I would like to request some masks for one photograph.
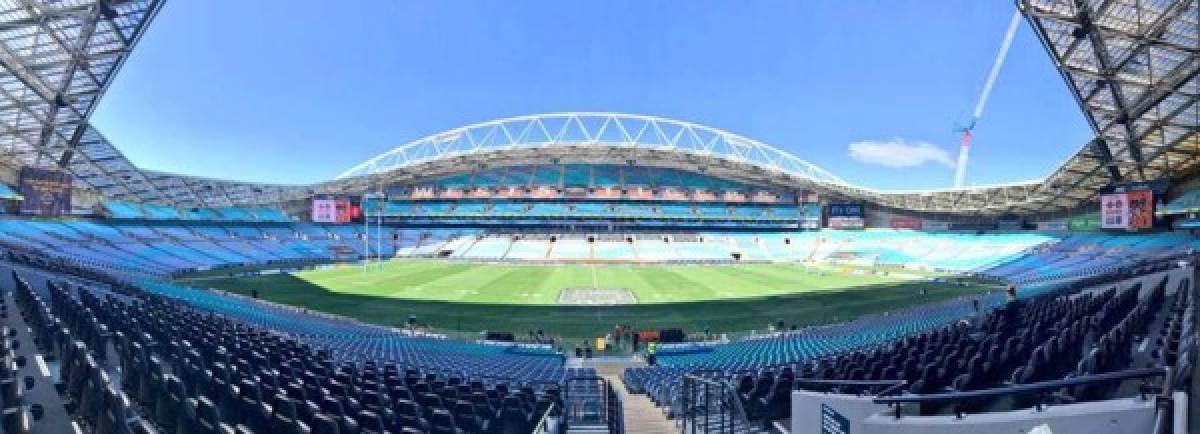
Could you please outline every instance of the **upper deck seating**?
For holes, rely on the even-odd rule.
[[[110,201],[101,202],[101,206],[105,211],[109,215],[113,218],[136,219],[142,219],[147,217],[140,205],[132,202],[114,201]]]
[[[591,259],[591,246],[586,239],[579,237],[566,237],[557,239],[552,245],[548,256],[552,259]]]
[[[167,206],[147,203],[142,205],[141,207],[144,212],[145,218],[153,220],[178,220],[182,219],[182,216],[177,209]]]

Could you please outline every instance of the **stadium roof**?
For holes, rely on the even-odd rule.
[[[0,144],[6,164],[69,167],[79,179],[106,177],[121,172],[138,172],[124,157],[88,126],[87,120],[100,97],[142,33],[145,25],[158,9],[160,2],[48,2],[33,0],[5,0],[0,3],[0,64],[5,68],[0,80]]]
[[[400,146],[347,170],[330,186],[347,191],[365,191],[381,183],[408,181],[489,166],[554,161],[580,161],[598,163],[630,163],[700,170],[710,174],[768,185],[805,189],[898,208],[935,212],[974,213],[1004,211],[1023,203],[1029,206],[1027,193],[1039,185],[1039,180],[964,189],[885,191],[856,186],[792,154],[761,142],[711,127],[660,117],[615,113],[572,112],[520,116],[475,124],[428,136]]]
[[[301,188],[215,180],[169,174],[139,169],[87,122],[98,101],[162,4],[164,0],[110,0],[104,1],[0,0],[0,63],[4,70],[0,78],[0,164],[16,167],[25,166],[52,167],[67,169],[77,181],[107,197],[146,202],[159,202],[180,205],[222,205],[276,201],[286,192],[295,192]]]
[[[1200,159],[1200,105],[1196,102],[1200,91],[1200,12],[1197,0],[1152,1],[1146,0],[1021,0],[1018,4],[1073,92],[1096,136],[1050,176],[1036,193],[1044,207],[1088,200],[1103,186],[1116,182],[1182,178],[1195,173]]]
[[[1019,0],[1018,5],[1041,40],[1081,106],[1096,136],[1043,180],[953,189],[910,191],[885,191],[851,185],[822,169],[770,145],[713,128],[663,118],[609,113],[564,113],[518,117],[472,125],[429,136],[401,146],[346,171],[339,179],[368,175],[405,178],[438,170],[462,170],[465,165],[509,162],[522,158],[552,158],[606,155],[612,160],[636,159],[645,162],[647,153],[676,153],[675,160],[709,170],[723,165],[735,168],[728,174],[743,177],[765,168],[761,181],[790,184],[900,209],[951,214],[1049,213],[1076,209],[1095,199],[1100,189],[1112,183],[1192,177],[1200,165],[1200,110],[1197,72],[1200,68],[1199,0],[1152,1],[1138,0]]]
[[[437,134],[400,147],[352,169],[337,180],[312,186],[277,185],[209,179],[139,169],[87,122],[96,103],[164,0],[105,1],[0,0],[0,153],[0,164],[65,168],[84,184],[105,197],[186,206],[219,206],[268,203],[301,198],[314,192],[349,191],[419,171],[462,169],[465,164],[587,156],[598,161],[627,158],[633,150],[637,160],[702,167],[740,177],[760,177],[764,182],[785,183],[901,209],[958,214],[1034,213],[1074,209],[1095,198],[1098,189],[1113,182],[1182,177],[1195,173],[1200,154],[1196,128],[1200,121],[1197,48],[1197,0],[1017,0],[1018,5],[1053,58],[1082,107],[1097,136],[1044,180],[957,189],[913,191],[882,191],[855,186],[795,156],[762,143],[713,128],[661,118],[607,113],[572,113],[528,116],[483,123]],[[524,131],[522,125],[541,125],[537,130]]]

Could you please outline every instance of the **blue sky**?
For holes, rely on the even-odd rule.
[[[1011,1],[629,1],[420,1],[176,0],[167,3],[117,77],[93,117],[93,123],[136,164],[153,169],[240,180],[298,183],[326,180],[357,163],[413,139],[466,124],[515,115],[564,111],[611,111],[658,115],[714,126],[778,146],[857,184],[879,188],[925,188],[950,186],[954,169],[944,162],[958,153],[954,124],[967,120],[1013,9]],[[966,180],[975,185],[1043,177],[1092,136],[1081,113],[1048,56],[1024,22],[977,131]],[[850,154],[853,143],[860,150],[901,149],[905,152]]]

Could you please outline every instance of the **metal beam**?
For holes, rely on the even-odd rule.
[[[1114,70],[1105,42],[1095,30],[1087,3],[1083,0],[1074,0],[1076,10],[1075,22],[1086,35],[1092,47],[1092,51],[1102,75],[1106,77],[1115,77],[1118,71]],[[1135,117],[1131,117],[1129,112],[1126,108],[1126,99],[1120,86],[1106,80],[1105,82],[1111,93],[1118,112],[1118,122],[1124,126],[1128,140],[1126,144],[1132,159],[1137,165],[1139,174],[1144,181],[1145,175],[1143,165],[1140,144],[1133,142],[1135,134],[1131,123]]]

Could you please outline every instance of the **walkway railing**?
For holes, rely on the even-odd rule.
[[[702,372],[683,376],[683,388],[681,408],[682,433],[687,434],[718,434],[743,432],[751,425],[735,388],[722,378],[704,376]]]
[[[556,414],[559,410],[557,404],[552,402],[550,406],[535,426],[531,433],[536,434],[558,434],[563,432],[559,430],[561,418]]]
[[[1036,396],[1035,406],[1040,412],[1045,402],[1045,398],[1064,388],[1110,384],[1136,379],[1144,381],[1140,390],[1144,400],[1150,394],[1161,392],[1161,387],[1152,387],[1147,380],[1151,378],[1166,376],[1167,368],[1141,368],[1065,379],[991,389],[934,394],[878,397],[872,401],[877,404],[886,404],[894,408],[896,418],[901,418],[903,404],[954,404],[955,413],[961,417],[963,413],[962,407],[972,402],[1006,396]]]
[[[565,433],[573,427],[604,428],[611,434],[624,434],[624,424],[622,402],[608,381],[600,377],[572,377],[566,381],[563,393],[563,401],[564,409],[561,428]]]

